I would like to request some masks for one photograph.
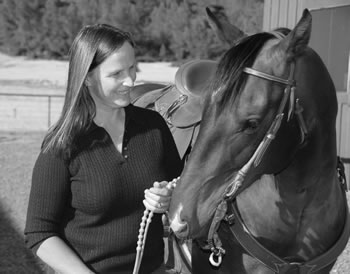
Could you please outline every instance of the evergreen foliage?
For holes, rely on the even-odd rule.
[[[222,46],[213,32],[208,25],[204,7],[212,5],[223,9],[234,24],[248,32],[254,32],[261,31],[263,7],[263,0],[164,0],[40,0],[0,0],[0,51],[13,55],[23,55],[35,58],[45,58],[66,59],[71,44],[75,36],[81,27],[88,24],[105,23],[117,26],[132,33],[137,45],[137,55],[141,60],[154,61],[183,61],[189,59],[216,59],[223,51]]]

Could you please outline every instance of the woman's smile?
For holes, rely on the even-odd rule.
[[[121,90],[117,90],[116,93],[121,95],[125,95],[129,93],[130,93],[131,89],[132,88],[128,88],[128,89]]]

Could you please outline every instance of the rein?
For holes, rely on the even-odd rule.
[[[227,219],[224,219],[228,221],[230,230],[241,246],[253,257],[257,259],[267,267],[276,273],[290,273],[288,271],[293,270],[300,274],[316,273],[331,263],[335,261],[345,248],[350,235],[350,216],[347,204],[345,202],[346,212],[344,227],[341,235],[333,246],[324,253],[306,262],[289,262],[273,253],[266,248],[257,241],[245,225],[239,213],[236,201],[234,201],[230,206],[228,210],[230,212]],[[346,202],[345,189],[343,187],[343,195]]]

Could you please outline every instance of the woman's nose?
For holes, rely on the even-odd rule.
[[[128,73],[127,74],[123,82],[123,86],[132,87],[134,86],[134,84],[136,77],[136,73],[130,72]]]
[[[129,76],[125,78],[122,85],[128,87],[133,87],[134,85],[134,81],[136,80],[131,77]]]

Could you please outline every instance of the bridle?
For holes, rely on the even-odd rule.
[[[256,167],[258,166],[271,143],[275,138],[277,133],[280,128],[283,119],[285,115],[284,110],[289,100],[288,116],[287,121],[288,121],[296,114],[301,134],[301,144],[305,142],[308,133],[302,113],[303,110],[299,103],[299,98],[295,99],[296,81],[294,80],[295,66],[294,61],[290,65],[290,70],[288,79],[284,79],[246,66],[243,70],[244,73],[270,81],[285,85],[285,87],[282,98],[275,117],[272,123],[266,133],[263,139],[252,156],[244,166],[239,170],[234,178],[225,189],[222,200],[219,204],[215,212],[214,217],[209,230],[208,237],[208,244],[205,249],[211,249],[210,261],[213,266],[220,266],[222,259],[222,255],[226,253],[223,248],[220,240],[216,232],[219,226],[220,222],[226,218],[227,208],[227,202],[234,200],[238,192],[242,187],[245,179],[252,167]],[[216,256],[217,261],[214,260]]]
[[[305,263],[289,262],[274,254],[259,243],[253,236],[246,227],[239,213],[236,201],[238,190],[243,190],[245,178],[251,169],[258,166],[271,143],[275,138],[279,130],[284,117],[287,104],[289,102],[287,114],[287,123],[295,114],[299,127],[301,136],[300,147],[304,144],[308,136],[308,132],[305,121],[302,114],[303,110],[299,103],[299,99],[295,98],[296,94],[296,81],[294,80],[295,64],[293,61],[290,65],[290,70],[288,79],[284,79],[270,74],[265,73],[249,67],[244,68],[243,72],[249,75],[285,85],[284,92],[276,115],[273,121],[253,155],[243,167],[239,170],[234,178],[225,189],[222,199],[217,207],[211,224],[209,230],[207,244],[203,249],[209,249],[211,253],[209,260],[212,265],[216,267],[220,266],[225,251],[217,232],[221,221],[226,221],[230,226],[230,230],[240,245],[250,254],[274,272],[279,273],[284,269],[296,269],[299,273],[304,274],[317,272],[336,260],[344,249],[349,238],[350,228],[350,222],[349,213],[347,214],[343,231],[337,242],[326,252],[315,258]],[[342,177],[340,173],[338,168],[338,176]],[[348,212],[348,208],[346,204],[346,211]]]
[[[284,93],[282,98],[276,115],[266,134],[251,158],[238,172],[233,181],[227,187],[225,195],[227,199],[233,199],[234,195],[242,185],[245,178],[250,169],[258,166],[271,143],[275,138],[285,115],[284,111],[289,99],[289,105],[287,123],[292,118],[295,112],[297,119],[301,135],[300,145],[304,143],[308,134],[308,132],[305,121],[302,114],[303,110],[299,103],[299,98],[295,98],[296,82],[294,78],[295,65],[293,61],[290,65],[290,72],[288,80],[247,67],[243,69],[244,73],[267,80],[279,83],[285,85]]]
[[[281,84],[285,86],[282,98],[276,115],[266,134],[253,155],[250,159],[238,172],[233,180],[228,186],[225,191],[225,198],[231,200],[234,198],[238,190],[242,185],[245,178],[252,166],[257,167],[261,161],[269,146],[275,138],[284,117],[284,110],[289,100],[289,104],[287,122],[296,114],[301,136],[300,144],[303,144],[307,138],[308,132],[305,121],[302,114],[303,109],[299,103],[299,98],[295,98],[296,88],[296,80],[294,79],[295,71],[295,61],[291,61],[288,79],[286,79],[270,74],[248,67],[243,68],[243,72],[249,75],[273,82]],[[286,37],[282,33],[275,31],[270,33],[279,40],[281,40]]]

